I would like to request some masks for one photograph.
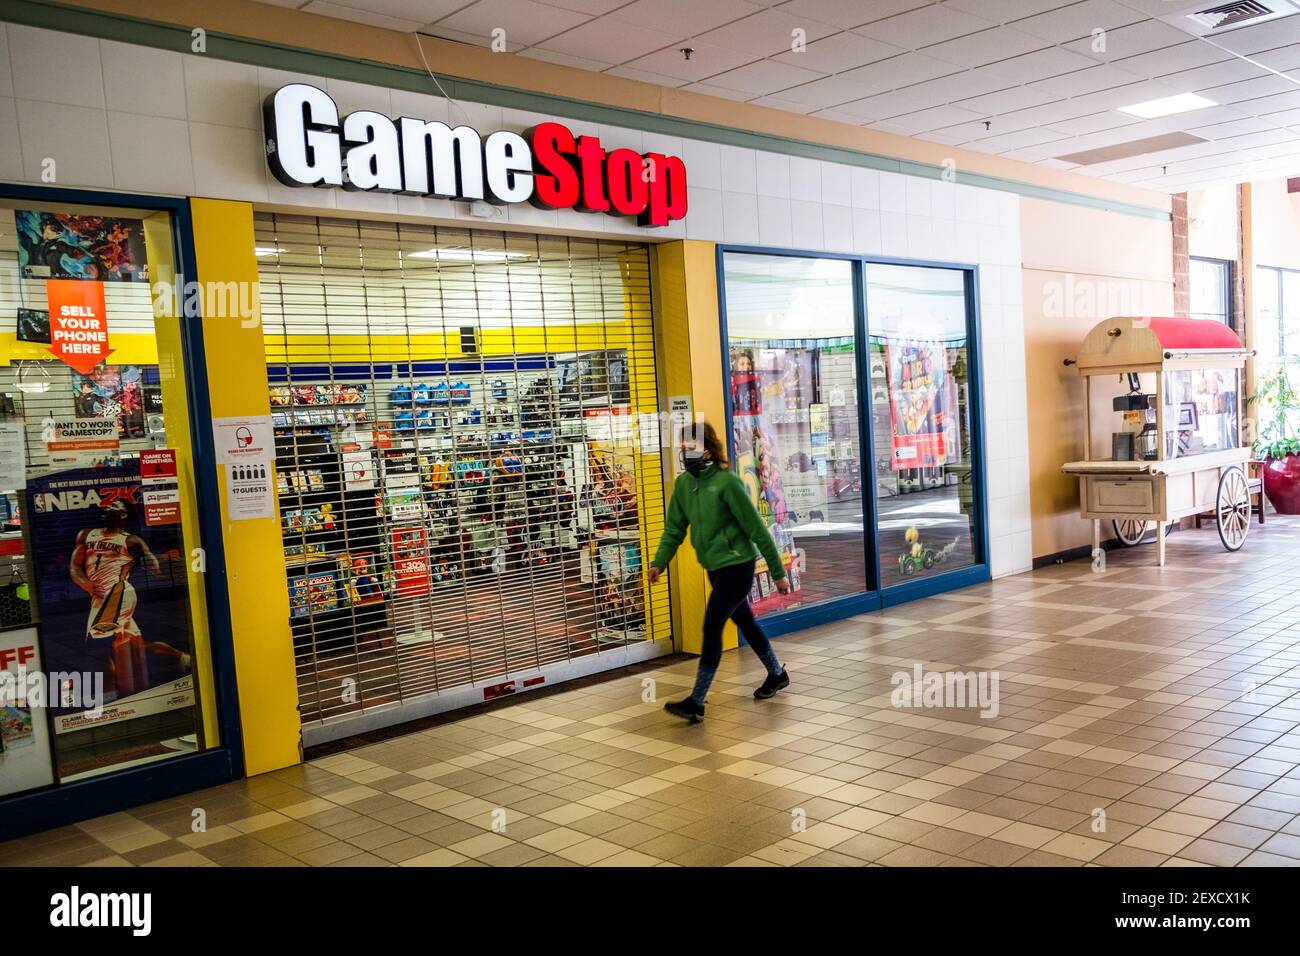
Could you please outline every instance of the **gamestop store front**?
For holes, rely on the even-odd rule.
[[[649,585],[641,572],[663,529],[664,490],[649,247],[640,242],[265,210],[254,219],[280,529],[304,744],[319,742],[672,652],[668,584]],[[498,205],[520,203],[609,213],[580,219],[589,229],[682,217],[686,171],[680,159],[604,146],[597,137],[576,137],[560,123],[491,133],[369,112],[342,115],[325,92],[296,83],[266,100],[273,175],[287,185],[339,185]]]
[[[172,283],[181,260],[181,206],[164,200],[15,189],[0,198],[0,474],[0,835],[123,806],[145,795],[161,796],[228,778],[235,772],[222,735],[208,634],[204,572],[220,551],[207,552],[198,503],[191,391],[185,376],[195,345],[156,288]]]

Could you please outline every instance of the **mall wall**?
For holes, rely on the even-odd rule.
[[[1090,523],[1079,518],[1079,482],[1060,473],[1061,464],[1083,457],[1083,383],[1076,371],[1063,365],[1064,359],[1075,356],[1085,335],[1096,323],[1115,315],[1168,315],[1173,308],[1173,266],[1172,233],[1169,222],[1024,198],[1021,203],[1022,270],[1027,408],[1027,434],[1033,437],[1028,453],[1029,499],[1035,561],[1091,545]]]

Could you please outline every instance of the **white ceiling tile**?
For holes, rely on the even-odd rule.
[[[860,99],[863,92],[863,83],[840,76],[831,76],[782,91],[782,96],[788,100],[801,103],[817,109],[824,109],[838,104]]]
[[[1251,59],[1269,68],[1288,72],[1300,69],[1300,43],[1296,43],[1251,55]]]
[[[533,47],[520,51],[519,55],[528,58],[584,70],[591,72],[602,72],[615,64],[602,63],[584,58],[547,50],[539,47]]]
[[[683,83],[682,79],[667,76],[651,71],[636,68],[630,65],[621,65],[609,69],[605,72],[610,75],[671,88],[681,88]],[[736,94],[732,92],[729,98],[735,98]]]
[[[888,121],[895,131],[901,131],[908,135],[937,129],[956,124],[978,120],[978,114],[968,110],[952,106],[941,106],[933,108],[909,113],[904,116],[892,118]]]
[[[1236,53],[1248,55],[1274,49],[1289,44],[1300,42],[1300,14],[1293,15],[1252,26],[1245,27],[1216,36],[1214,42]]]
[[[780,61],[829,74],[837,73],[904,53],[902,49],[855,33],[845,31],[809,43],[802,52],[787,51],[774,58]]]
[[[752,94],[720,87],[704,83],[694,83],[681,88],[689,91],[742,102],[753,98]],[[620,70],[625,68],[619,68],[608,72],[615,74],[620,74]]]
[[[1191,125],[1187,127],[1189,132],[1207,139],[1217,140],[1240,135],[1259,132],[1276,130],[1276,125],[1256,117],[1243,117],[1243,118],[1205,125]]]
[[[1013,21],[1015,28],[1055,43],[1063,43],[1085,37],[1091,37],[1094,29],[1111,30],[1146,19],[1143,15],[1111,0],[1084,0],[1047,13]]]
[[[628,0],[539,0],[547,5],[596,16],[604,15],[624,5]],[[441,0],[447,3],[454,3],[459,6],[464,4],[464,0]],[[407,2],[422,3],[424,0],[396,0],[396,2]]]
[[[1279,126],[1300,127],[1300,107],[1291,109],[1263,114],[1266,119],[1275,126]]]
[[[486,47],[490,46],[493,41],[490,36],[458,30],[436,24],[421,27],[420,33],[471,45]],[[526,46],[516,39],[507,39],[506,44],[507,52],[515,53],[520,51]]]
[[[1051,128],[1072,136],[1083,135],[1133,125],[1142,121],[1137,118],[1111,110],[1107,110],[1078,117],[1060,120],[1050,124]]]
[[[1012,83],[1027,83],[1093,67],[1093,60],[1059,47],[1048,47],[1038,51],[991,64],[984,68],[983,72],[995,73]]]
[[[1240,63],[1240,61],[1204,42],[1194,40],[1116,61],[1117,67],[1144,77],[1160,77],[1188,71],[1222,62]]]
[[[806,115],[812,110],[806,105],[783,99],[778,96],[764,96],[747,101],[753,105],[763,106]]]
[[[744,17],[761,12],[763,8],[746,0],[709,0],[705,3],[698,0],[635,0],[609,14],[610,19],[661,32],[671,32],[685,37],[698,35]]]
[[[798,17],[805,17],[845,29],[849,29],[863,24],[927,5],[931,0],[844,0],[789,0],[776,8],[781,12]]]
[[[468,4],[466,0],[405,0],[343,0],[343,2],[327,4],[332,7],[345,7],[351,10],[365,11],[381,17],[390,17],[404,22],[429,23],[454,12]],[[317,4],[304,4],[299,0],[295,2],[280,2],[275,5],[295,7],[313,12],[321,12],[309,9]]]
[[[627,62],[627,66],[675,78],[682,81],[699,82],[710,76],[744,65],[753,59],[744,54],[714,45],[706,45],[696,41],[690,41],[693,51],[688,61],[677,46],[673,45]]]
[[[1022,19],[1028,16],[1049,11],[1068,4],[1071,0],[947,0],[948,7],[1000,24]]]
[[[372,10],[363,10],[346,5],[328,2],[312,2],[301,8],[304,12],[333,17],[404,32],[413,32],[421,27],[428,19],[410,20],[392,16]]]
[[[1235,103],[1233,108],[1250,115],[1265,115],[1300,107],[1300,91],[1277,94]]]
[[[1008,59],[1043,48],[1045,44],[1041,39],[1008,27],[997,27],[927,47],[924,52],[930,56],[965,67],[976,67]]]
[[[1211,46],[1190,39],[1188,34],[1159,21],[1147,20],[1132,25],[1105,30],[1102,36],[1090,35],[1067,44],[1065,48],[1109,62],[1184,43],[1198,43],[1212,50]],[[1224,59],[1229,56],[1219,51],[1217,59]]]
[[[910,49],[916,49],[987,29],[994,25],[988,20],[939,5],[931,5],[874,22],[858,31],[875,39]]]
[[[816,117],[855,126],[862,125],[862,118],[838,109],[822,109],[809,114]]]
[[[862,83],[862,96],[909,85],[960,72],[952,65],[915,53],[908,53],[844,72],[840,77]]]
[[[1034,82],[1035,87],[1057,95],[1075,97],[1133,84],[1143,79],[1111,65],[1098,65],[1085,70],[1081,70]]]
[[[586,15],[543,5],[532,0],[478,0],[475,3],[437,21],[436,26],[481,37],[491,37],[494,29],[504,29],[507,42],[531,45],[590,20]],[[592,54],[593,48],[579,50],[560,50],[582,56]]]
[[[1242,80],[1268,75],[1266,71],[1245,60],[1233,59],[1219,63],[1184,71],[1174,75],[1163,77],[1164,81],[1185,91],[1197,92],[1212,87],[1224,85]]]
[[[819,78],[820,74],[772,60],[762,60],[710,77],[705,81],[712,85],[748,92],[756,96],[769,95]]]
[[[1015,87],[956,101],[953,104],[986,116],[997,115],[1044,104],[1055,101],[1059,97],[1028,87]]]
[[[670,33],[648,30],[602,17],[550,38],[539,45],[548,50],[579,56],[589,56],[595,52],[605,59],[620,63],[626,63],[664,47],[675,47],[680,41]]]
[[[1057,141],[1065,139],[1061,135],[1049,129],[1027,129],[1003,134],[995,134],[976,141],[977,143],[994,144],[998,150],[1018,149]]]
[[[802,30],[804,40],[809,43],[836,32],[835,28],[806,19],[801,19],[772,9],[768,9],[717,29],[700,34],[694,38],[706,43],[718,45],[757,57],[772,56],[791,50],[796,30]]]
[[[1222,138],[1219,142],[1237,149],[1248,149],[1253,147],[1280,144],[1289,144],[1294,145],[1296,141],[1294,134],[1288,130],[1279,129]]]
[[[1202,90],[1201,95],[1220,104],[1233,103],[1256,99],[1274,94],[1300,91],[1300,85],[1285,78],[1271,73],[1256,78]]]

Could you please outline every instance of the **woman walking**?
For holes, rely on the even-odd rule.
[[[665,711],[694,723],[703,720],[705,699],[721,659],[723,627],[731,619],[769,672],[765,682],[753,692],[756,699],[767,699],[790,685],[789,677],[779,662],[764,631],[755,619],[748,599],[753,583],[757,551],[761,553],[780,593],[788,593],[790,586],[777,548],[741,481],[730,469],[722,443],[711,424],[683,429],[681,443],[685,472],[677,478],[670,502],[661,541],[647,576],[652,584],[657,580],[681,544],[689,526],[691,542],[701,565],[706,569],[712,589],[704,614],[702,647],[694,690],[685,700],[665,704]]]

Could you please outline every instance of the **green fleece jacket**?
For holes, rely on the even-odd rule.
[[[748,562],[756,557],[756,549],[764,558],[774,580],[784,578],[786,573],[774,540],[756,510],[742,482],[733,472],[709,464],[697,479],[685,471],[676,479],[661,540],[652,566],[665,569],[690,529],[690,541],[702,566],[708,571]]]

